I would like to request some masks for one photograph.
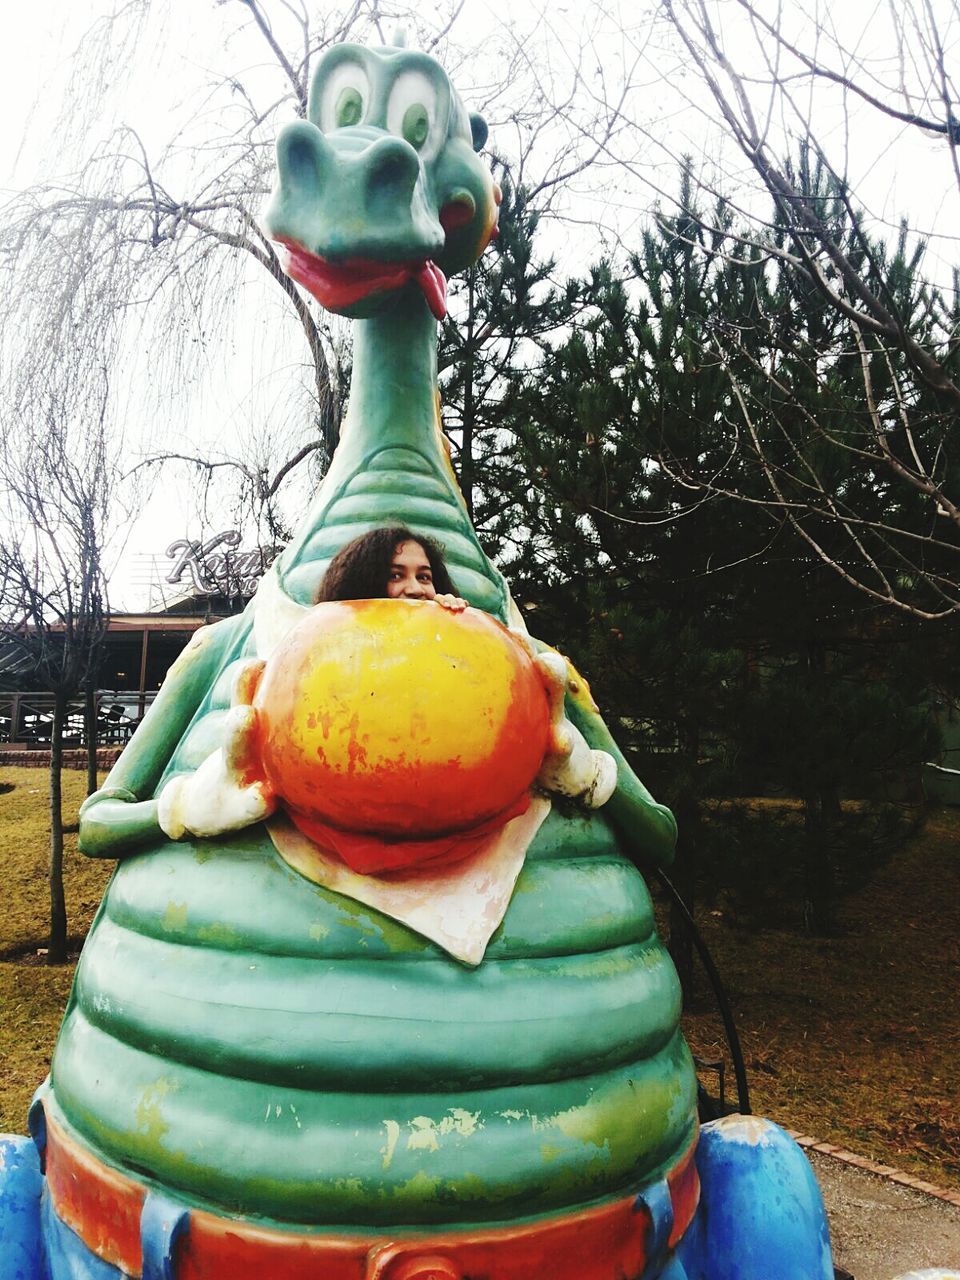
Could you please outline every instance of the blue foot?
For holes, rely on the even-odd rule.
[[[774,1123],[754,1117],[730,1116],[703,1126],[696,1159],[702,1188],[701,1205],[676,1254],[689,1280],[828,1280],[834,1280],[827,1220],[818,1187],[810,1165],[800,1148]]]
[[[0,1280],[46,1280],[42,1251],[40,1224],[40,1200],[43,1183],[38,1153],[30,1138],[0,1134]]]

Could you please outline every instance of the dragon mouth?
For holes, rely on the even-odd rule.
[[[409,262],[386,263],[358,257],[335,264],[311,252],[295,241],[277,238],[278,251],[283,271],[312,294],[326,310],[341,311],[373,294],[393,291],[413,280],[419,286],[434,317],[440,322],[446,315],[446,277],[431,259]]]

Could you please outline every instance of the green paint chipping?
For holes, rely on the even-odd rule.
[[[426,940],[403,925],[348,899],[343,898],[337,903],[340,914],[339,924],[344,928],[356,930],[365,939],[382,941],[390,952],[401,954],[427,951],[431,945]]]
[[[333,1184],[334,1188],[338,1191],[352,1195],[361,1196],[365,1190],[365,1186],[361,1179],[354,1177],[337,1179]]]
[[[515,898],[540,891],[542,886],[536,879],[528,874],[527,874],[525,867],[521,872],[516,882],[512,897]]]
[[[488,1179],[474,1173],[467,1172],[455,1180],[448,1182],[447,1186],[450,1193],[460,1205],[474,1203],[483,1205],[489,1201],[490,1190]]]
[[[161,1108],[164,1098],[178,1090],[177,1082],[167,1078],[161,1077],[143,1090],[135,1114],[138,1133],[143,1135],[153,1145],[160,1146],[170,1126],[163,1117]]]
[[[423,1170],[419,1170],[413,1177],[396,1188],[393,1196],[394,1200],[402,1204],[419,1205],[435,1199],[441,1186],[440,1179],[429,1175]]]
[[[649,1148],[658,1149],[669,1137],[672,1113],[675,1109],[679,1093],[674,1069],[665,1071],[636,1085],[629,1080],[627,1098],[621,1085],[608,1086],[598,1090],[586,1106],[577,1106],[543,1119],[534,1119],[534,1131],[551,1130],[555,1140],[557,1132],[580,1146],[596,1146],[604,1164],[617,1171],[627,1170],[635,1155],[635,1132],[643,1132]]]
[[[411,1131],[406,1144],[407,1150],[416,1150],[437,1151],[439,1147],[436,1122],[425,1116],[417,1116],[409,1124]]]
[[[460,1108],[452,1108],[449,1114],[449,1118],[441,1122],[441,1132],[445,1131],[444,1127],[449,1123],[450,1127],[464,1137],[469,1137],[483,1127],[479,1112],[472,1113]]]
[[[243,941],[242,937],[236,929],[223,922],[214,922],[200,927],[196,931],[197,940],[214,947],[223,947],[228,948],[242,945]]]
[[[314,921],[309,925],[308,935],[312,941],[323,941],[330,934],[330,928],[318,921]]]
[[[187,930],[188,906],[187,902],[179,903],[170,901],[167,906],[162,919],[162,928],[167,932],[181,932]]]
[[[611,1128],[599,1121],[595,1110],[598,1099],[594,1098],[589,1106],[577,1106],[556,1114],[544,1120],[534,1120],[534,1130],[556,1128],[566,1137],[580,1144],[593,1145],[609,1154]],[[618,1120],[622,1123],[622,1106],[616,1105],[623,1100],[618,1098],[611,1109],[616,1113],[610,1117],[614,1122],[613,1130]]]

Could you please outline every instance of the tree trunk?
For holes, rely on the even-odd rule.
[[[835,826],[831,819],[833,808],[839,809],[839,802],[834,791],[813,790],[804,796],[804,810],[806,847],[804,858],[804,922],[807,930],[826,937],[834,932],[836,891],[832,847]]]
[[[96,791],[98,782],[97,771],[97,720],[95,691],[91,686],[84,690],[84,737],[86,749],[86,795],[91,795]]]
[[[51,964],[64,963],[67,957],[67,923],[63,879],[62,769],[63,733],[66,710],[66,697],[59,690],[54,697],[54,714],[51,739],[50,778],[50,854],[49,859],[50,927],[47,962]]]

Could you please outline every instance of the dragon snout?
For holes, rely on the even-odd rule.
[[[340,129],[330,139],[310,122],[300,121],[284,127],[277,140],[277,183],[264,220],[272,237],[297,243],[322,258],[336,262],[360,258],[392,262],[430,259],[442,249],[445,235],[437,213],[428,203],[421,161],[416,151],[403,139],[372,128]]]

